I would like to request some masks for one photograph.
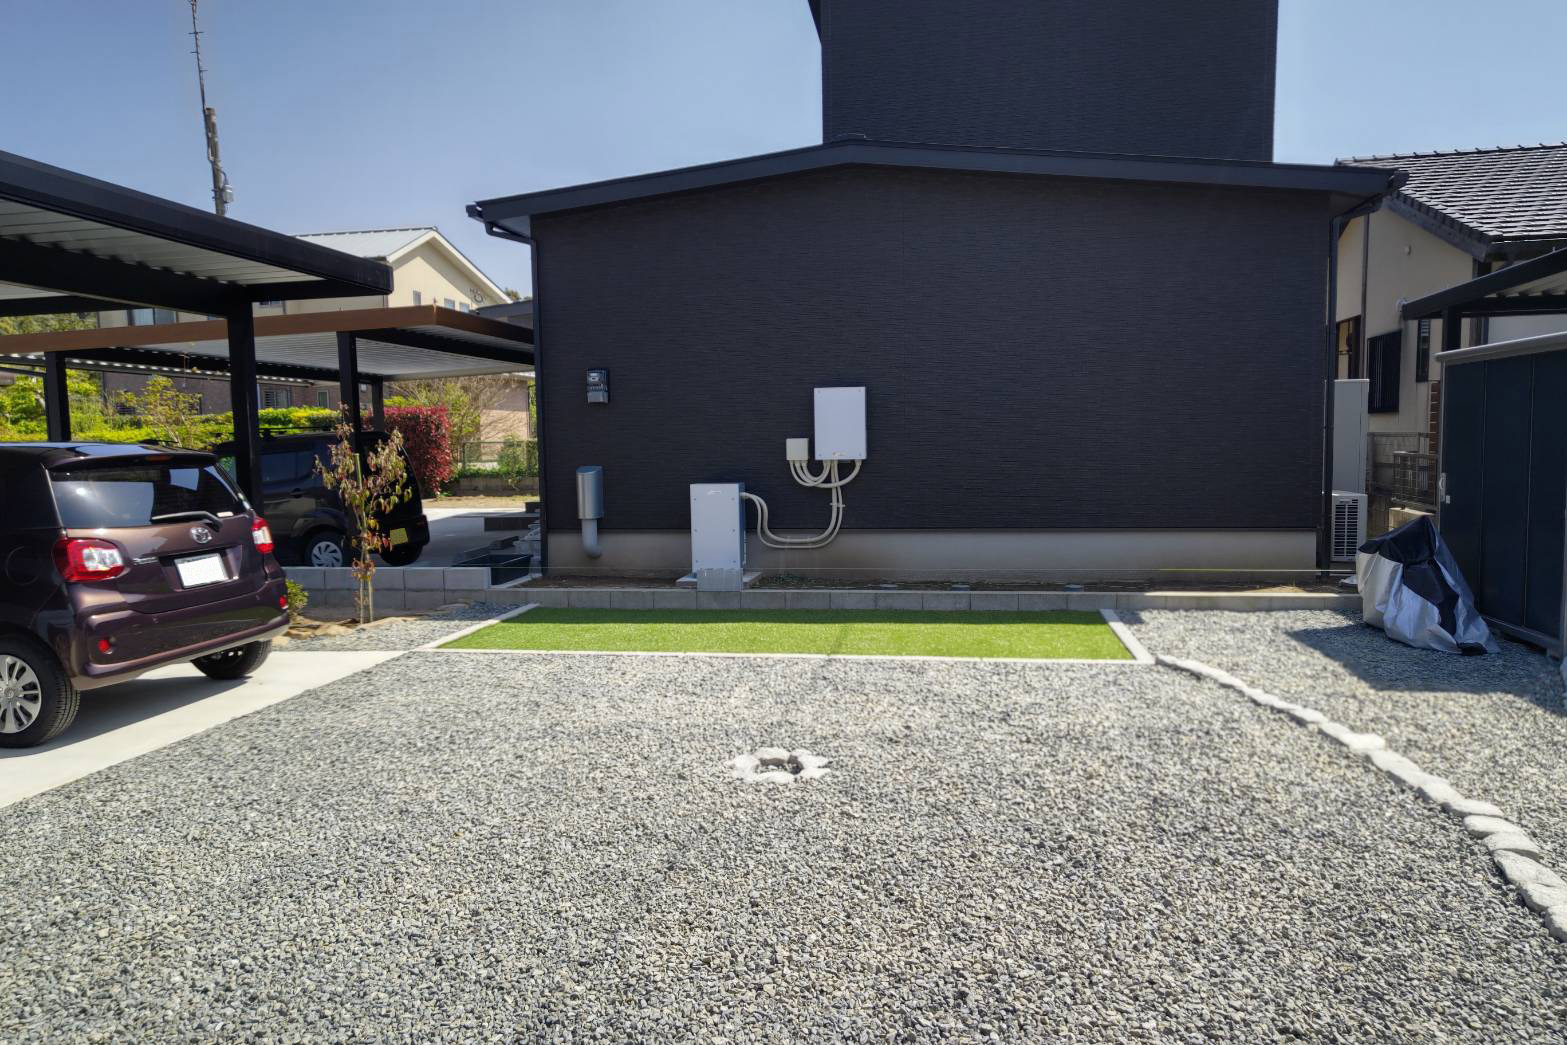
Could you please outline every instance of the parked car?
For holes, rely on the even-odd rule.
[[[0,587],[0,747],[23,747],[43,743],[64,731],[78,712],[80,691],[130,679],[159,666],[189,661],[210,677],[233,680],[253,672],[268,656],[272,641],[288,624],[285,582],[266,521],[251,509],[212,455],[143,445],[0,443],[0,486],[6,505],[0,516],[0,556],[5,578]]]
[[[315,463],[329,464],[335,435],[324,432],[292,435],[264,435],[261,453],[263,499],[262,510],[271,524],[279,560],[289,566],[340,567],[349,565],[353,557],[347,542],[355,527],[336,492],[326,489]],[[389,566],[406,566],[415,562],[431,539],[413,469],[404,452],[403,457],[408,469],[408,495],[388,513],[378,519],[380,532],[391,540],[392,546],[378,553]],[[388,438],[384,432],[363,432],[367,450]],[[231,463],[233,447],[226,443],[215,450]]]

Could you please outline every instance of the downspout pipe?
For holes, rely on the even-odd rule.
[[[590,558],[597,559],[603,554],[599,540],[598,521],[603,515],[603,470],[600,465],[580,466],[576,472],[578,508],[578,515],[581,522],[581,538],[584,553]]]

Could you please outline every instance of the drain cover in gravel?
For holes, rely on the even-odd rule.
[[[829,771],[826,767],[830,760],[802,749],[793,751],[772,747],[762,747],[752,753],[739,755],[730,763],[735,777],[749,783],[792,783],[798,780],[812,780],[826,775]]]

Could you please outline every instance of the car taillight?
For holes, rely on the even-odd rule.
[[[270,529],[265,519],[258,517],[254,521],[252,527],[252,534],[255,545],[258,551],[265,554],[274,552],[274,544]]]
[[[87,582],[108,580],[119,576],[127,570],[123,556],[116,544],[101,539],[63,538],[55,544],[54,554],[57,566],[64,580],[68,582]]]

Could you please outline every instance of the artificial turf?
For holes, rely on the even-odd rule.
[[[448,643],[444,648],[572,651],[699,652],[1034,658],[1131,659],[1131,655],[1098,613],[1066,611],[1026,612],[958,612],[821,610],[741,611],[711,610],[607,610],[538,608]]]

